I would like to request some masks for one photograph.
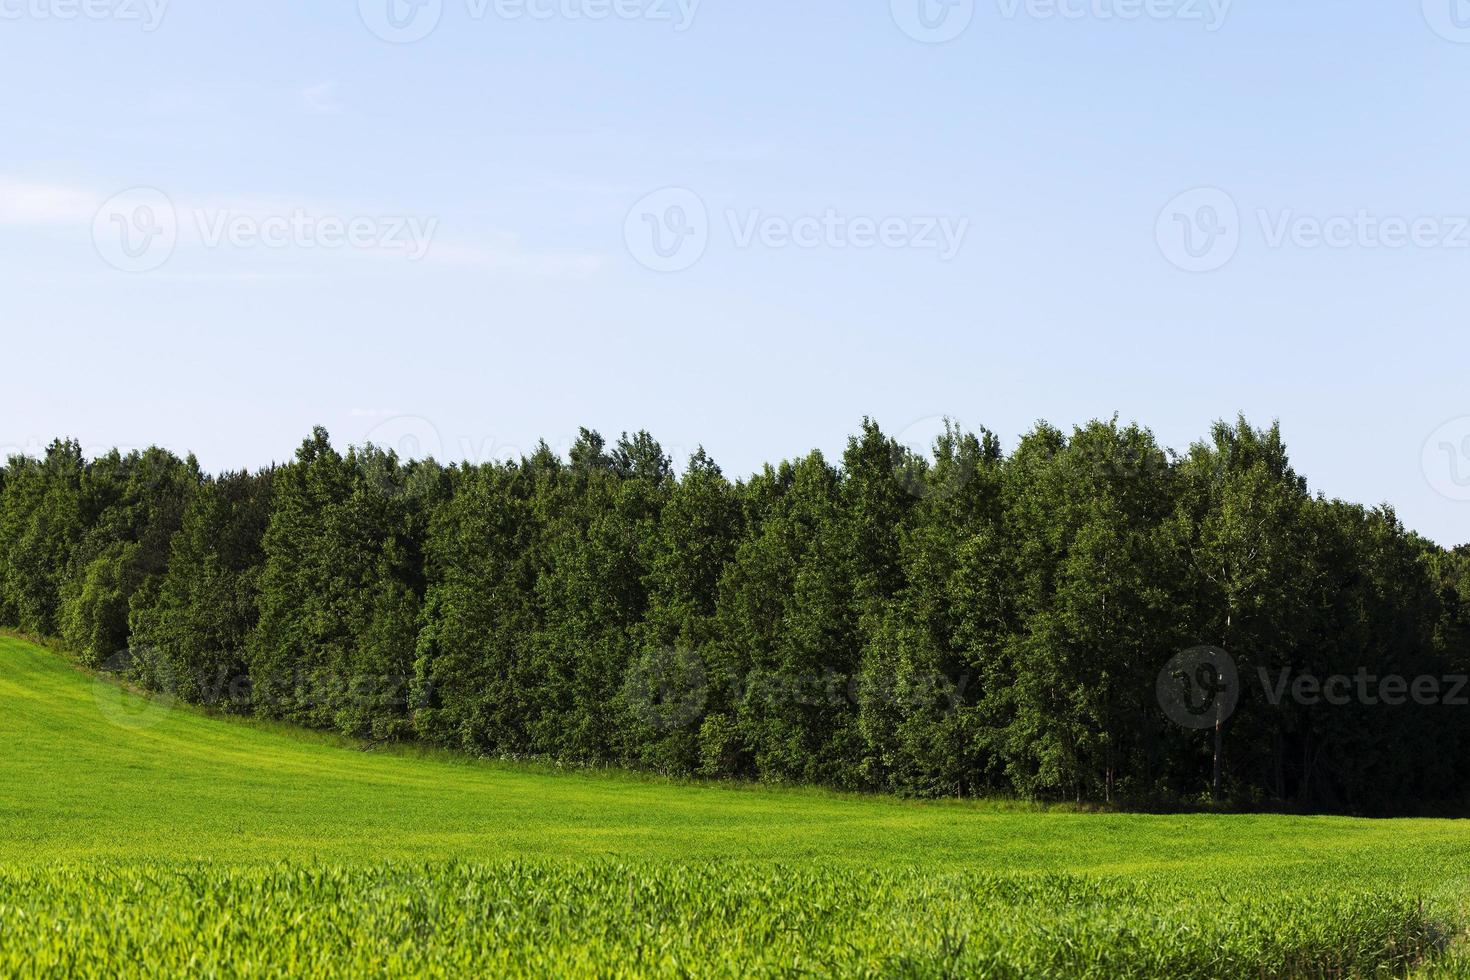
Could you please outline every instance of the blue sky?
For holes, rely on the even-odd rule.
[[[318,422],[344,444],[368,438],[479,459],[572,440],[578,427],[651,430],[677,456],[703,443],[732,476],[815,447],[836,452],[866,414],[908,439],[925,440],[943,414],[998,432],[1008,446],[1039,418],[1066,426],[1119,413],[1181,450],[1219,417],[1280,418],[1298,468],[1327,495],[1393,504],[1408,525],[1445,544],[1470,540],[1469,140],[1470,3],[1169,0],[900,0],[790,3],[666,0],[391,0],[221,5],[188,0],[0,0],[0,314],[8,365],[1,444],[26,450],[64,432],[91,446],[161,443],[222,469],[283,459]]]

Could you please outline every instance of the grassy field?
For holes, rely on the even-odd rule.
[[[216,718],[137,697],[79,671],[56,654],[18,640],[0,639],[0,975],[285,975],[329,971],[358,975],[567,972],[607,975],[1192,976],[1401,976],[1411,972],[1466,973],[1447,946],[1464,927],[1470,907],[1470,824],[1444,820],[1375,821],[1267,816],[1082,814],[956,803],[922,804],[803,791],[688,785],[614,774],[558,773],[407,751],[381,752],[280,727]]]

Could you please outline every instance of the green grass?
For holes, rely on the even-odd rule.
[[[1321,817],[1093,814],[957,803],[917,803],[816,792],[684,784],[616,774],[545,771],[412,751],[366,752],[349,743],[276,726],[213,717],[140,698],[78,670],[55,653],[0,637],[0,975],[190,975],[572,973],[692,975],[1275,976],[1402,975],[1412,969],[1462,970],[1454,955],[1432,956],[1460,930],[1470,898],[1470,824],[1447,820],[1372,821]]]

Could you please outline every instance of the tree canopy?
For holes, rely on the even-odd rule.
[[[677,466],[646,431],[609,441],[584,429],[564,459],[543,444],[519,460],[477,464],[405,459],[372,445],[339,450],[316,428],[288,462],[257,472],[213,475],[159,448],[85,459],[76,441],[56,440],[40,459],[12,457],[0,471],[0,624],[64,642],[85,664],[110,668],[191,702],[381,740],[412,739],[480,754],[932,796],[1015,795],[1030,799],[1165,804],[1219,797],[1239,803],[1380,812],[1464,804],[1470,756],[1470,708],[1455,702],[1454,680],[1470,670],[1470,548],[1444,549],[1406,530],[1392,511],[1315,496],[1292,468],[1279,427],[1221,422],[1182,455],[1165,451],[1148,430],[1109,419],[1065,431],[1039,423],[1006,455],[995,434],[947,425],[928,454],[914,454],[866,419],[838,459],[815,452],[734,481],[701,449]],[[1239,675],[1240,707],[1208,732],[1176,726],[1159,706],[1155,687],[1176,653],[1202,643],[1227,650]],[[1374,698],[1367,679],[1440,682],[1439,698]],[[1289,695],[1300,677],[1354,679],[1349,699]]]

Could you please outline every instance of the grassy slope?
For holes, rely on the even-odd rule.
[[[864,917],[909,904],[949,909],[953,923],[982,922],[995,904],[1021,911],[994,920],[986,936],[1017,927],[1008,961],[973,938],[956,962],[1012,965],[1041,939],[1026,930],[1075,901],[1085,911],[1082,936],[1112,935],[1114,946],[1169,919],[1196,932],[1232,915],[1258,923],[1230,939],[1253,951],[1261,928],[1315,902],[1332,905],[1347,930],[1405,929],[1388,921],[1422,896],[1439,921],[1458,920],[1470,882],[1470,826],[1454,821],[1192,815],[1166,816],[1078,814],[952,803],[924,804],[806,792],[681,785],[617,775],[553,774],[426,754],[364,752],[335,740],[151,704],[80,672],[52,653],[0,637],[0,930],[6,926],[6,885],[21,913],[0,936],[0,973],[12,938],[84,910],[79,898],[95,868],[168,867],[235,880],[242,893],[279,886],[280,862],[328,868],[357,881],[400,875],[369,904],[382,908],[385,892],[422,894],[423,882],[405,884],[402,875],[429,862],[476,862],[445,880],[487,874],[502,889],[507,859],[529,861],[551,896],[572,886],[558,876],[596,875],[615,862],[632,898],[631,874],[650,888],[694,889],[753,916],[752,881],[768,890],[809,875],[811,889],[830,890],[831,921],[853,929],[915,930],[909,950],[902,935],[858,943],[838,937],[800,960],[816,937],[742,937],[726,922],[730,959],[778,950],[782,966],[928,972],[936,949],[963,937],[918,934],[917,917],[877,925]],[[608,961],[514,959],[536,943],[575,942],[644,970],[676,971],[679,962],[634,955],[610,932],[595,942],[538,918],[530,932],[520,909],[512,945],[448,932],[438,937],[445,949],[498,949],[501,965],[525,970]],[[1019,872],[1082,875],[1054,891],[995,899],[994,876]],[[379,932],[356,940],[373,965],[451,970],[450,961],[397,959]],[[1332,948],[1348,941],[1328,923],[1306,940],[1282,926],[1278,944]],[[603,913],[614,932],[630,913],[589,900],[576,929]],[[1094,920],[1122,901],[1137,901],[1145,918],[1121,924]],[[144,875],[139,890],[165,902],[176,887]],[[768,899],[788,919],[804,904],[799,893]],[[52,965],[78,967],[60,940]],[[680,876],[711,870],[717,879],[691,883]],[[51,902],[13,898],[45,892],[50,880]],[[1402,900],[1393,909],[1372,905],[1390,894]],[[1179,964],[1164,958],[1155,967],[1177,973]],[[206,925],[185,916],[185,932]]]

